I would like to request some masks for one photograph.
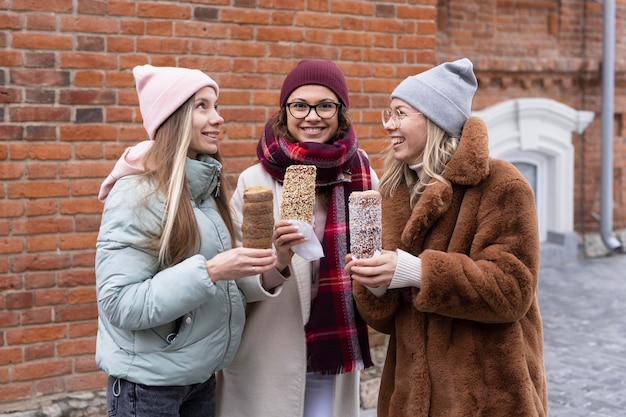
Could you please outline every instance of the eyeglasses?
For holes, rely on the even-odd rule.
[[[384,127],[389,123],[391,123],[392,128],[397,129],[401,128],[401,123],[403,119],[404,119],[410,115],[419,114],[424,114],[419,112],[408,113],[402,112],[399,110],[385,109],[381,111],[381,118]]]
[[[313,108],[318,116],[322,119],[329,119],[334,117],[342,103],[330,102],[322,102],[315,105],[311,105],[305,102],[291,102],[286,104],[290,114],[297,119],[303,119],[307,117]]]

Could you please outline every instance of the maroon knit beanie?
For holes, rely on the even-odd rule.
[[[304,85],[321,85],[326,87],[334,92],[345,107],[349,109],[349,102],[348,91],[346,81],[343,73],[340,69],[333,61],[323,60],[302,60],[296,66],[287,76],[284,81],[281,89],[280,102],[281,108],[285,103],[290,94],[296,89]]]

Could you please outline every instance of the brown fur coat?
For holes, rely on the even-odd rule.
[[[359,310],[369,325],[381,332],[391,335],[379,394],[378,417],[545,417],[547,413],[547,395],[544,371],[542,324],[537,300],[539,257],[539,239],[533,190],[514,166],[506,162],[489,158],[487,130],[482,120],[470,118],[466,123],[460,144],[443,175],[451,184],[438,183],[427,188],[414,209],[410,210],[407,190],[403,189],[383,201],[383,248],[391,250],[399,248],[422,258],[421,288],[391,289],[379,299],[355,281],[354,290]]]

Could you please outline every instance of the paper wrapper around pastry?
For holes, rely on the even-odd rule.
[[[274,227],[273,206],[273,192],[268,188],[260,186],[248,187],[244,192],[243,199],[242,241],[242,246],[249,248],[267,249],[272,247],[272,236]]]
[[[382,250],[382,217],[381,196],[379,192],[374,190],[359,192],[352,192],[349,197],[349,216],[350,238],[350,251],[353,257],[357,259],[369,258],[380,254]]]

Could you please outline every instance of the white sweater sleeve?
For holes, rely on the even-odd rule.
[[[412,255],[407,252],[397,249],[396,251],[398,255],[398,262],[389,287],[391,289],[397,288],[414,287],[421,288],[421,273],[422,271],[420,258]]]
[[[406,252],[399,249],[397,250],[398,260],[391,282],[389,286],[371,287],[367,287],[376,297],[380,297],[386,293],[387,289],[403,288],[408,287],[414,287],[421,288],[421,259]]]

